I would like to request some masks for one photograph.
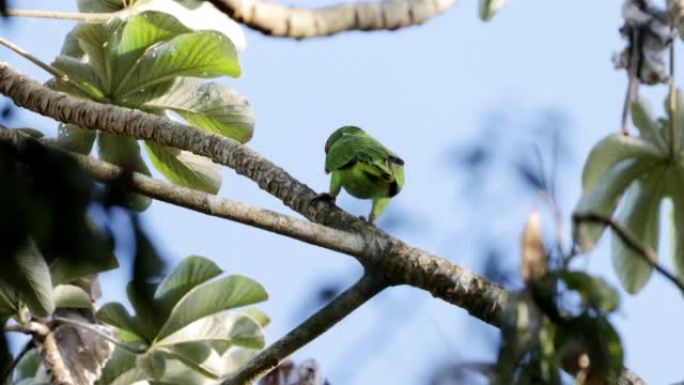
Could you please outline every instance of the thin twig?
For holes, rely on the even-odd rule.
[[[658,257],[653,250],[642,245],[637,238],[636,238],[620,225],[611,218],[598,213],[593,213],[577,213],[573,214],[573,219],[576,223],[581,222],[596,223],[603,224],[610,227],[614,232],[622,241],[626,245],[635,251],[642,259],[659,273],[674,284],[684,295],[684,283],[673,274],[659,264],[658,263]]]
[[[347,254],[359,254],[364,252],[366,245],[364,238],[358,234],[332,228],[250,205],[187,188],[166,183],[136,172],[129,173],[121,167],[84,155],[69,153],[86,172],[99,181],[106,183],[118,183],[125,177],[125,185],[133,191],[152,198],[209,215],[230,220],[296,239],[311,244]],[[10,141],[17,144],[20,151],[30,141],[36,141],[16,130],[2,129],[0,126],[0,140]],[[66,152],[55,148],[54,151]]]
[[[75,327],[81,328],[87,330],[112,343],[126,351],[133,354],[142,354],[146,352],[146,350],[138,347],[127,344],[98,329],[92,325],[85,323],[72,319],[61,317],[54,317],[55,321]]]
[[[276,367],[284,359],[300,348],[319,336],[384,289],[388,284],[382,280],[382,276],[367,272],[361,279],[316,313],[283,337],[261,352],[247,363],[235,374],[220,385],[242,385],[251,384],[257,379]]]
[[[94,99],[103,103],[104,99],[98,95],[93,94],[91,90],[83,86],[78,82],[74,80],[68,75],[62,71],[40,60],[29,52],[5,39],[0,36],[0,44],[8,48],[31,62],[52,75],[58,80],[63,82],[77,89],[85,94],[90,96]]]
[[[286,205],[312,221],[341,230],[358,232],[366,239],[367,248],[363,253],[353,256],[366,266],[374,266],[393,284],[405,284],[428,291],[434,296],[467,310],[470,314],[497,327],[503,310],[508,301],[509,293],[498,285],[456,264],[420,249],[412,247],[361,221],[356,217],[332,205],[321,202],[313,203],[316,192],[253,150],[230,139],[208,134],[185,125],[143,112],[76,98],[51,90],[23,76],[5,63],[0,63],[0,92],[13,100],[15,104],[65,123],[73,123],[83,128],[154,141],[161,144],[189,151],[209,158],[219,164],[225,165],[258,184],[260,188],[279,199]]]
[[[465,309],[481,320],[495,325],[499,323],[499,316],[509,297],[509,293],[498,285],[457,264],[423,250],[408,245],[329,203],[314,201],[315,191],[252,149],[229,138],[206,133],[184,124],[137,110],[99,103],[74,97],[54,91],[23,76],[6,64],[0,62],[0,93],[7,95],[18,105],[65,123],[72,123],[83,128],[142,139],[188,151],[210,158],[216,163],[227,166],[258,184],[260,188],[281,200],[284,204],[313,222],[341,230],[360,234],[367,242],[363,253],[351,255],[366,267],[375,266],[383,271],[393,283],[411,285],[428,291],[433,295]]]
[[[10,16],[21,17],[38,18],[62,20],[72,20],[84,22],[104,22],[114,17],[119,13],[92,13],[70,12],[65,12],[42,10],[7,9],[7,15]]]

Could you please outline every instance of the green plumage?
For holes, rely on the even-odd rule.
[[[350,195],[362,199],[373,199],[373,207],[369,216],[369,222],[373,223],[375,219],[381,215],[392,197],[399,193],[404,184],[404,161],[360,128],[351,126],[345,126],[335,131],[329,138],[325,147],[326,153],[325,172],[332,173],[329,196],[334,200],[343,187]]]

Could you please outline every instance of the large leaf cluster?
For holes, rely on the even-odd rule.
[[[136,314],[131,315],[121,303],[108,303],[98,310],[97,319],[118,329],[120,339],[133,349],[118,348],[105,368],[99,384],[126,384],[146,380],[162,383],[202,384],[212,382],[228,374],[264,344],[263,327],[269,320],[255,308],[249,308],[241,312],[230,310],[266,300],[267,294],[261,285],[246,277],[237,275],[221,276],[222,271],[216,264],[202,257],[194,256],[187,258],[178,266],[158,285],[150,283],[141,288],[130,283],[126,292]],[[150,294],[151,300],[143,301]]]
[[[593,213],[611,217],[617,209],[616,222],[646,247],[657,253],[660,236],[660,209],[662,201],[669,198],[673,205],[675,234],[673,260],[679,277],[684,276],[684,190],[684,158],[682,154],[684,147],[684,95],[678,92],[676,109],[671,119],[655,119],[645,101],[636,101],[631,108],[633,121],[639,132],[639,137],[617,134],[609,135],[594,146],[584,166],[583,179],[583,194],[575,209],[576,214]],[[653,268],[638,251],[624,244],[618,235],[614,235],[612,241],[612,257],[613,265],[623,287],[630,293],[637,293],[645,286],[652,274]],[[579,222],[575,227],[575,237],[584,252],[592,250],[605,230],[605,225]]]
[[[87,210],[93,203],[94,185],[69,156],[29,140],[20,150],[8,143],[0,144],[0,178],[4,184],[0,192],[0,230],[4,236],[0,246],[0,252],[3,256],[3,267],[0,271],[0,320],[3,324],[12,317],[19,321],[31,316],[45,317],[51,314],[57,306],[78,303],[84,305],[83,299],[89,296],[76,286],[61,286],[83,277],[118,266],[110,236],[87,218]]]
[[[49,83],[53,88],[79,97],[182,119],[197,129],[231,138],[244,143],[253,137],[254,112],[244,97],[218,82],[202,82],[197,78],[238,77],[241,72],[235,46],[226,35],[214,30],[192,30],[175,17],[165,12],[148,10],[127,13],[127,18],[114,17],[105,23],[81,23],[68,35],[60,55],[52,65],[67,75],[71,82],[55,79]],[[188,152],[146,141],[145,148],[154,167],[173,183],[213,193],[217,192],[221,183],[221,168],[208,159]],[[88,154],[96,141],[99,155],[103,159],[149,175],[149,171],[141,156],[138,140],[85,130],[72,125],[62,125],[59,131],[59,142],[64,148]],[[106,2],[83,1],[78,4],[82,11],[100,11]],[[139,197],[130,206],[142,210],[149,205],[150,199]],[[120,1],[110,5],[116,7]]]
[[[502,342],[492,384],[505,384],[530,385],[535,384],[562,385],[562,370],[568,371],[584,379],[581,383],[597,385],[616,384],[623,367],[623,352],[619,336],[609,321],[608,316],[618,308],[619,300],[618,293],[603,280],[578,271],[559,270],[530,281],[526,290],[513,297],[503,314],[501,325]],[[571,297],[579,298],[579,302],[569,301]]]

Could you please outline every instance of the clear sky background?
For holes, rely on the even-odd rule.
[[[534,144],[544,153],[546,168],[550,170],[553,134],[563,140],[555,180],[559,204],[566,218],[579,197],[582,164],[592,145],[605,135],[617,131],[627,76],[614,70],[609,57],[625,45],[619,36],[621,0],[585,1],[510,0],[491,24],[479,21],[476,0],[462,0],[453,9],[423,25],[394,32],[350,33],[302,42],[267,37],[247,30],[247,50],[241,55],[244,76],[226,82],[248,97],[257,112],[255,136],[249,145],[317,190],[327,189],[328,179],[323,172],[323,144],[332,130],[344,124],[360,125],[404,158],[407,166],[407,186],[393,202],[379,225],[402,239],[477,271],[483,271],[483,255],[495,253],[504,265],[517,270],[519,233],[537,194],[522,182],[515,164],[534,162]],[[415,289],[399,287],[383,293],[295,355],[300,359],[316,357],[333,384],[357,385],[373,383],[404,385],[425,383],[436,369],[461,360],[494,360],[493,329],[458,309]],[[316,292],[328,283],[347,287],[362,271],[352,258],[244,226],[156,202],[142,217],[162,253],[171,265],[192,253],[212,258],[227,271],[250,276],[265,285],[272,298],[262,307],[274,320],[266,332],[269,342],[277,339],[316,309]],[[627,364],[652,384],[667,384],[684,379],[681,356],[684,304],[675,289],[656,276],[636,298],[624,294],[622,308],[615,318],[626,349]],[[0,25],[0,34],[49,62],[54,58],[74,22],[16,19]],[[226,168],[220,195],[291,214],[286,206]],[[616,283],[605,236],[598,250],[578,264]],[[459,159],[476,145],[492,154],[482,169],[472,170],[459,166]],[[56,123],[22,111],[11,125],[32,126],[54,135]],[[17,56],[0,48],[0,60],[8,61],[35,79],[46,80],[49,76]],[[12,1],[16,8],[75,10],[75,1]],[[106,300],[123,300],[122,272],[104,275]],[[366,214],[371,204],[342,195],[338,205],[357,214]],[[664,89],[646,90],[653,106],[660,107]],[[661,255],[669,266],[670,249],[662,248]],[[548,220],[544,231],[550,236],[555,232]]]

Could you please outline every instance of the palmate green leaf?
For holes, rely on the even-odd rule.
[[[104,88],[101,78],[91,65],[73,57],[60,55],[55,60],[52,64],[52,66],[63,72],[73,81],[77,82],[83,89],[77,88],[65,82],[58,79],[50,83],[52,88],[69,94],[96,100],[104,97]]]
[[[684,148],[684,95],[680,89],[677,89],[675,93],[676,97],[676,105],[673,118],[675,138],[675,152],[680,153]],[[666,103],[670,102],[668,100]]]
[[[249,307],[244,310],[243,313],[248,316],[255,320],[262,328],[267,326],[271,321],[269,317],[257,307]]]
[[[42,361],[42,357],[40,353],[37,348],[33,348],[26,353],[17,364],[16,371],[16,379],[20,380],[35,377],[37,374],[40,367]]]
[[[671,194],[671,198],[673,206],[672,210],[673,210],[674,233],[673,246],[673,262],[677,276],[681,279],[684,279],[684,168],[682,168],[674,173],[673,178],[673,188],[674,190]]]
[[[98,385],[130,385],[140,380],[144,380],[146,376],[144,372],[136,367],[136,356],[125,351],[119,348],[116,348],[113,353],[102,372],[102,374],[95,384]]]
[[[176,113],[186,120],[188,124],[208,132],[232,138],[242,143],[249,141],[253,135],[255,116],[253,109],[245,98],[233,90],[215,82],[203,83],[194,79],[180,78],[175,80],[173,84],[163,83],[150,88],[145,92],[131,94],[121,101],[126,106],[159,112],[168,110]]]
[[[122,28],[110,35],[108,40],[109,44],[108,59],[113,69],[112,74],[112,84],[117,86],[135,70],[135,62],[152,46],[157,43],[169,40],[183,33],[191,32],[190,30],[177,21],[174,17],[160,12],[144,12],[128,18]],[[114,96],[118,95],[114,91]]]
[[[114,91],[114,94],[120,97],[151,87],[156,84],[178,77],[197,77],[208,78],[226,75],[233,77],[238,77],[241,71],[235,47],[229,39],[220,33],[213,31],[198,31],[179,35],[169,40],[153,46],[142,55],[131,70]]]
[[[189,291],[178,303],[171,312],[165,323],[157,335],[156,341],[159,341],[197,320],[210,315],[234,308],[254,304],[265,300],[269,297],[263,287],[259,283],[243,276],[233,275],[204,283]]]
[[[573,212],[580,214],[585,213],[595,213],[607,216],[611,216],[617,205],[620,198],[631,183],[641,175],[654,169],[655,163],[649,162],[638,162],[632,159],[622,161],[605,174],[600,182],[590,190],[584,192]],[[601,224],[576,223],[573,230],[574,238],[578,243],[584,252],[589,252],[594,246],[604,231],[606,226]]]
[[[142,173],[146,175],[151,175],[141,156],[139,146],[136,139],[129,137],[120,136],[99,132],[98,135],[98,149],[101,160],[116,164],[129,170]],[[131,200],[126,203],[129,208],[139,211],[145,210],[153,202],[150,198],[137,194],[130,194]]]
[[[132,0],[123,0],[78,0],[77,4],[79,12],[98,13],[109,13],[118,11],[124,8],[124,4],[131,4],[135,2]]]
[[[54,311],[55,305],[53,294],[52,282],[49,269],[47,264],[40,252],[31,240],[25,245],[23,249],[14,256],[6,258],[3,269],[0,269],[0,285],[5,288],[4,292],[13,291],[16,297],[26,304],[33,315],[40,317],[46,317]]]
[[[175,1],[177,0],[149,0],[138,2],[133,9],[140,11],[148,11],[152,10],[162,12],[170,15],[174,17],[187,27],[193,31],[204,30],[212,30],[217,31],[225,35],[234,43],[238,50],[243,50],[246,44],[245,39],[245,35],[240,24],[236,22],[225,14],[209,3],[203,1],[193,0]]]
[[[79,25],[76,25],[66,36],[62,47],[59,54],[65,56],[69,56],[77,59],[81,59],[85,54],[79,44],[78,37],[78,33]]]
[[[622,225],[625,230],[642,242],[644,246],[657,253],[659,240],[660,210],[660,204],[665,192],[664,171],[658,169],[632,185],[627,192],[625,202],[618,215],[617,222]],[[612,249],[612,258],[613,264],[622,285],[628,293],[635,294],[640,291],[650,278],[653,269],[638,252],[624,243],[617,234],[613,234]]]
[[[114,302],[103,305],[96,313],[96,318],[102,322],[127,332],[135,336],[141,340],[144,340],[145,333],[141,328],[137,320],[133,318],[122,304]]]
[[[217,193],[220,187],[222,178],[220,166],[214,163],[209,159],[186,151],[164,146],[151,141],[145,141],[147,152],[155,168],[173,183],[213,194]]]
[[[108,59],[109,43],[108,39],[121,25],[121,20],[114,18],[106,23],[83,23],[79,24],[76,34],[77,35],[80,48],[87,54],[88,62],[99,77],[104,91],[111,91],[111,75],[112,69]]]
[[[163,378],[166,368],[166,355],[162,352],[158,350],[151,350],[141,355],[136,356],[136,366],[144,372],[147,376],[149,378],[156,380]]]
[[[563,271],[560,277],[566,285],[568,289],[576,291],[581,296],[584,307],[589,307],[605,313],[609,313],[615,311],[619,305],[619,293],[604,280],[598,277],[594,277],[586,273],[578,271]]]
[[[82,288],[72,285],[64,284],[55,286],[54,290],[54,300],[57,307],[64,308],[83,308],[88,309],[92,308],[92,302],[89,295]]]
[[[189,342],[200,341],[223,341],[231,344],[248,348],[259,349],[264,347],[264,336],[262,328],[255,320],[248,316],[232,311],[225,311],[204,317],[155,342],[155,346],[168,345],[172,345]]]
[[[640,98],[631,103],[631,114],[633,122],[639,131],[641,139],[649,142],[658,147],[662,151],[667,151],[667,147],[661,125],[654,119],[650,108],[647,102]]]
[[[58,129],[58,136],[56,142],[58,147],[67,151],[80,153],[86,155],[90,153],[92,149],[96,136],[96,131],[94,130],[83,129],[77,126],[70,124],[59,124]]]
[[[159,287],[155,296],[170,311],[173,306],[189,291],[196,286],[220,275],[222,271],[214,262],[205,258],[198,256],[191,256],[184,259],[162,282]]]
[[[194,341],[170,346],[166,346],[162,348],[169,356],[180,362],[192,371],[210,379],[215,380],[219,378],[221,374],[221,360],[219,355],[206,343],[202,341]]]
[[[608,136],[593,147],[588,157],[583,170],[582,180],[584,192],[592,189],[603,180],[606,174],[614,167],[621,162],[630,159],[640,161],[651,162],[664,161],[668,154],[649,142],[644,140],[620,134],[614,134]]]
[[[487,21],[491,20],[498,11],[504,4],[504,0],[480,0],[479,5],[479,16],[483,21]]]

